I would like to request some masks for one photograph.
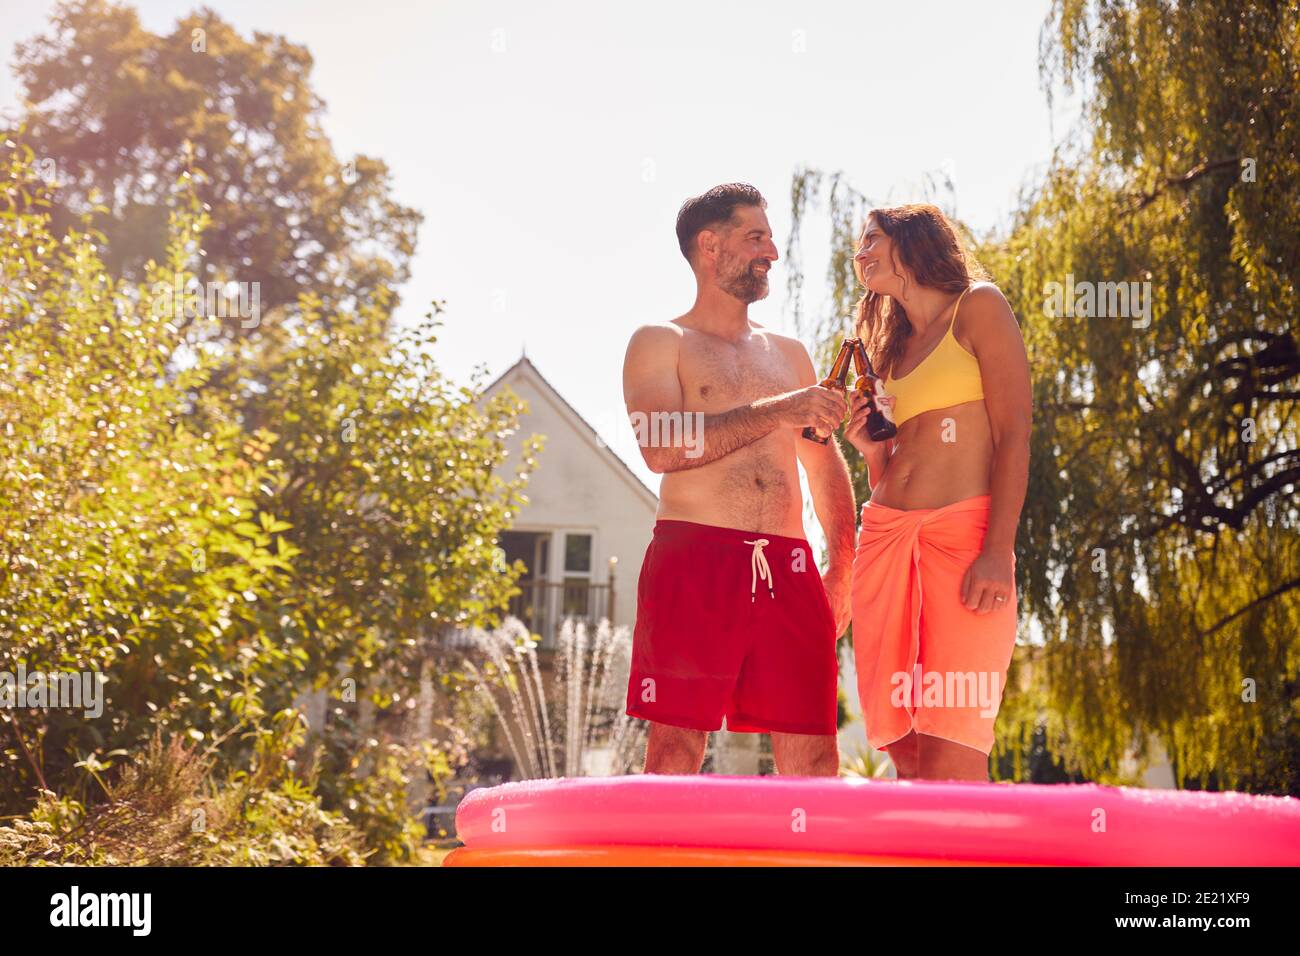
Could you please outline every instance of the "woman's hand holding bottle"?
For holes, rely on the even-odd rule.
[[[850,418],[844,432],[845,437],[864,457],[884,459],[887,453],[887,443],[872,441],[867,432],[867,419],[872,410],[872,397],[857,388],[850,392]],[[895,399],[891,396],[882,394],[875,397],[875,402],[882,412],[892,415]]]

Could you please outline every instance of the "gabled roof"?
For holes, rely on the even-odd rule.
[[[580,414],[540,372],[526,356],[522,356],[519,360],[503,372],[485,388],[484,393],[491,392],[517,369],[524,369],[536,378],[578,429],[591,441],[609,464],[642,495],[646,497],[651,506],[657,509],[658,497]]]

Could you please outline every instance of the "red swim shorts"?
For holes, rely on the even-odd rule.
[[[838,668],[834,620],[811,547],[806,540],[674,520],[658,520],[645,555],[638,584],[638,601],[627,701],[628,715],[664,724],[704,731],[720,730],[724,716],[728,731],[835,735]]]

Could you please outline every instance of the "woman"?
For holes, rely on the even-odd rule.
[[[901,778],[987,780],[994,723],[1016,635],[1015,532],[1027,485],[1031,397],[1027,357],[1016,320],[1006,300],[966,251],[947,218],[933,205],[915,204],[872,211],[860,239],[853,270],[865,290],[858,307],[857,330],[884,385],[879,409],[897,423],[897,436],[877,442],[867,432],[868,399],[855,390],[846,437],[864,455],[872,496],[863,508],[852,581],[853,629],[860,698],[871,746],[887,750]]]

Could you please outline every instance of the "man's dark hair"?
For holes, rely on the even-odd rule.
[[[692,244],[700,231],[731,222],[736,206],[755,206],[766,208],[767,202],[756,188],[746,183],[731,183],[716,186],[701,195],[688,199],[680,208],[676,224],[676,231],[680,250],[690,263]]]

